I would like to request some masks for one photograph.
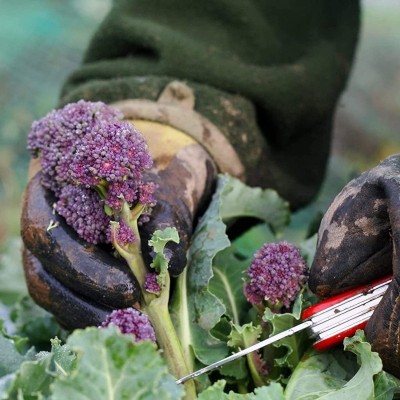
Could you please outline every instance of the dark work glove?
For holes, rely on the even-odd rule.
[[[328,1],[307,4],[253,0],[249,2],[233,0],[228,3],[223,0],[204,2],[174,0],[169,2],[157,0],[121,0],[114,2],[110,12],[93,37],[80,68],[72,74],[65,84],[60,99],[62,105],[82,99],[108,103],[125,102],[129,112],[122,111],[128,118],[166,124],[194,137],[208,151],[202,156],[207,170],[207,178],[193,185],[190,175],[200,172],[192,163],[197,157],[191,153],[182,168],[182,157],[170,159],[175,172],[165,169],[155,176],[159,182],[158,205],[147,228],[150,232],[157,226],[174,225],[180,231],[182,247],[173,250],[172,273],[176,274],[182,268],[185,248],[192,228],[192,221],[200,203],[208,197],[213,175],[212,159],[220,171],[238,177],[250,185],[275,188],[295,209],[309,202],[316,193],[322,181],[329,149],[332,120],[337,100],[346,83],[354,53],[359,23],[359,1],[355,0],[332,4]],[[30,292],[37,302],[55,314],[66,326],[73,327],[97,323],[106,307],[115,308],[135,301],[136,284],[121,273],[127,270],[121,265],[108,274],[109,265],[101,249],[81,243],[70,231],[64,235],[71,244],[68,256],[62,239],[54,237],[68,230],[61,222],[59,227],[46,232],[51,212],[51,198],[45,204],[37,180],[29,185],[24,204],[22,228],[25,245],[25,266]],[[156,147],[163,149],[164,145],[159,136],[155,138]],[[58,262],[58,276],[53,258],[62,256],[62,262]],[[157,162],[160,170],[164,162],[161,154]],[[72,266],[64,272],[64,262]],[[121,288],[105,293],[113,286]],[[74,243],[82,247],[74,250]]]
[[[24,199],[21,226],[24,245],[23,257],[26,279],[30,294],[37,303],[55,315],[62,325],[70,329],[100,324],[112,309],[129,307],[139,300],[140,292],[138,285],[129,268],[124,262],[113,257],[111,247],[94,246],[79,238],[72,228],[66,225],[65,221],[53,211],[54,198],[51,192],[41,186],[40,180],[41,174],[39,170],[28,183]],[[176,227],[180,236],[180,243],[167,249],[170,256],[170,273],[176,277],[186,265],[186,251],[193,227],[193,220],[199,208],[211,193],[216,171],[214,163],[203,147],[192,139],[181,137],[181,132],[170,132],[170,128],[165,135],[169,135],[168,143],[155,149],[155,167],[147,176],[159,186],[155,194],[157,202],[148,222],[140,228],[144,259],[149,263],[151,259],[147,242],[155,229],[163,229],[168,226]],[[154,144],[149,143],[150,151]]]
[[[312,291],[324,298],[346,290],[357,285],[368,283],[372,280],[392,274],[393,279],[382,300],[374,312],[365,329],[367,339],[372,345],[373,350],[378,352],[382,359],[385,369],[400,378],[400,352],[399,345],[400,333],[399,329],[400,315],[399,309],[400,297],[400,155],[395,155],[386,159],[376,167],[350,182],[335,199],[326,213],[320,227],[316,254],[311,270],[309,284]]]

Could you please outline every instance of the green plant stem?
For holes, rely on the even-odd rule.
[[[247,394],[248,392],[247,386],[242,382],[239,382],[237,385],[238,391],[237,389],[238,393],[243,394]]]
[[[170,278],[167,274],[165,285],[159,297],[151,293],[145,291],[141,284],[143,300],[142,309],[147,314],[154,329],[159,346],[163,350],[165,359],[171,374],[177,378],[177,379],[187,375],[191,372],[186,363],[184,354],[177,334],[172,322],[168,308],[168,304],[170,287]],[[143,284],[146,269],[142,258],[130,253],[128,253],[124,256],[135,276],[139,271],[140,277],[138,281],[143,279]],[[188,400],[196,399],[196,392],[193,380],[191,380],[185,383],[186,395],[185,399]]]
[[[140,287],[143,299],[145,304],[149,304],[156,296],[153,294],[146,291],[144,287],[147,272],[148,272],[142,257],[140,236],[138,228],[138,219],[143,211],[145,206],[139,203],[132,209],[129,209],[128,203],[124,202],[121,208],[121,219],[125,221],[133,231],[136,239],[135,243],[125,246],[121,246],[116,239],[116,230],[118,229],[119,223],[115,222],[111,222],[111,233],[113,245],[119,254],[126,260],[136,279]]]
[[[254,362],[254,360],[253,356],[248,354],[246,357],[247,357],[248,366],[255,386],[258,387],[264,386],[266,382],[265,381],[261,376]]]
[[[183,351],[186,363],[190,370],[193,370],[194,366],[193,354],[191,350],[190,328],[189,326],[190,322],[188,306],[187,299],[188,298],[187,291],[187,269],[186,267],[176,280],[175,296],[174,301],[177,304],[172,307],[177,311],[174,314],[175,320],[177,327],[177,332]]]
[[[144,305],[145,304],[149,304],[156,298],[155,294],[147,292],[144,287],[147,271],[146,267],[141,254],[140,248],[137,247],[135,242],[135,245],[129,246],[129,251],[125,251],[118,246],[117,250],[121,256],[123,256],[127,262],[137,281],[140,287]]]
[[[256,387],[260,387],[265,385],[266,383],[266,379],[262,377],[257,367],[256,362],[256,358],[259,357],[259,354],[255,352],[246,355],[248,365],[253,382]],[[244,339],[244,347],[247,348],[255,344],[253,341],[248,341],[245,336]]]
[[[131,248],[129,252],[123,251],[123,255],[138,281],[142,291],[143,302],[142,307],[143,311],[147,314],[154,329],[157,341],[164,354],[169,370],[177,379],[187,375],[192,372],[187,366],[183,350],[175,329],[172,322],[168,307],[170,287],[170,279],[168,274],[165,284],[159,297],[151,293],[146,292],[143,286],[146,272],[146,268],[141,256],[138,252],[133,253]],[[197,399],[194,382],[191,380],[185,383],[186,394],[185,400]]]
[[[124,203],[121,212],[121,216],[130,227],[136,236],[136,242],[124,248],[119,245],[116,240],[113,240],[115,247],[121,256],[124,257],[137,280],[141,289],[142,297],[142,309],[148,316],[155,332],[157,341],[164,354],[170,373],[178,379],[189,374],[191,372],[186,363],[182,347],[172,322],[168,307],[170,292],[170,277],[167,273],[164,286],[159,296],[152,293],[147,292],[144,287],[147,270],[142,257],[140,238],[137,221],[145,207],[139,204],[130,211],[127,203]],[[189,380],[184,384],[185,388],[185,400],[193,400],[197,398],[195,386],[193,380]]]
[[[144,311],[149,317],[155,331],[157,341],[164,354],[167,364],[172,375],[178,378],[188,375],[191,372],[187,366],[182,348],[171,319],[168,309],[161,298],[156,298],[149,304],[144,307]],[[184,384],[185,386],[186,393],[185,400],[197,399],[195,386],[193,380],[189,380]]]

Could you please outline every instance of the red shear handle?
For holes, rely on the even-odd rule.
[[[379,304],[380,300],[392,278],[386,277],[374,281],[366,285],[360,286],[321,302],[306,309],[302,314],[302,319],[312,321],[311,328],[317,340],[312,347],[318,350],[324,350],[341,343],[345,337],[352,337],[358,329],[364,329],[376,306]],[[328,325],[330,321],[332,326]]]
[[[340,303],[350,298],[362,293],[367,293],[374,288],[379,285],[390,281],[393,278],[390,276],[386,276],[386,277],[378,279],[368,284],[356,287],[350,290],[334,296],[328,299],[322,301],[310,307],[303,311],[301,319],[303,320],[310,318],[316,314]]]
[[[351,337],[355,334],[357,330],[362,329],[364,329],[368,321],[364,321],[335,335],[322,340],[320,340],[314,343],[313,346],[316,350],[320,351],[325,350],[334,346],[341,344],[346,337]]]

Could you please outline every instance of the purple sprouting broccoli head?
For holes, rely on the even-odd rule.
[[[33,122],[28,138],[28,149],[31,153],[33,157],[41,157],[42,179],[43,185],[51,189],[57,194],[65,184],[70,182],[70,165],[83,142],[102,125],[118,121],[122,118],[122,114],[115,109],[101,102],[88,102],[81,100],[80,102],[68,104],[61,109],[53,110],[40,120]]]
[[[139,311],[133,308],[126,308],[128,309],[114,310],[99,327],[101,328],[105,328],[112,324],[118,327],[122,334],[130,334],[134,335],[136,343],[137,342],[148,340],[156,342],[155,332],[147,316]]]
[[[143,173],[152,167],[152,160],[143,136],[129,123],[121,120],[122,116],[120,112],[101,102],[88,102],[82,100],[76,103],[71,103],[60,109],[52,111],[39,121],[34,122],[28,137],[28,148],[34,157],[40,157],[42,170],[42,184],[54,192],[57,199],[56,209],[85,241],[96,244],[110,241],[109,223],[111,214],[120,209],[124,201],[132,206],[139,202],[147,206],[154,205],[153,193],[155,188],[153,184],[144,182]],[[108,207],[108,212],[104,212],[104,207]]]
[[[298,248],[288,242],[284,241],[279,243],[266,243],[255,254],[251,264],[247,271],[247,278],[244,287],[244,293],[248,301],[256,305],[260,305],[265,300],[271,305],[281,305],[288,307],[294,301],[302,286],[306,283],[307,277],[307,268],[305,260],[302,257]]]

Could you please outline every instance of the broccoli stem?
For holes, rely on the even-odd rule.
[[[191,371],[186,363],[185,356],[170,315],[168,306],[170,294],[170,279],[169,274],[166,275],[165,284],[159,296],[152,293],[147,292],[144,287],[147,270],[141,254],[141,244],[137,221],[145,207],[139,204],[129,211],[128,204],[124,202],[121,211],[121,217],[130,226],[136,237],[136,242],[125,247],[120,245],[113,234],[113,244],[117,251],[127,262],[139,284],[142,295],[142,309],[148,316],[155,332],[157,341],[163,353],[170,372],[174,376],[178,379],[189,374]],[[185,388],[185,400],[192,400],[197,398],[195,386],[193,380],[189,380],[184,384]],[[112,226],[112,231],[117,228],[118,223]]]
[[[142,257],[132,253],[124,251],[122,255],[126,260],[131,269],[135,275],[141,287],[143,299],[142,309],[148,316],[155,332],[157,341],[164,354],[170,373],[178,379],[189,374],[191,371],[187,366],[183,350],[177,334],[172,322],[168,307],[169,294],[170,290],[170,280],[169,275],[167,275],[165,284],[159,297],[151,293],[146,292],[143,286],[146,269]],[[185,383],[186,394],[185,399],[188,400],[196,399],[196,392],[194,382],[191,380]]]
[[[186,267],[176,280],[176,284],[175,288],[172,309],[176,311],[173,315],[174,321],[177,327],[177,333],[182,347],[186,362],[190,370],[193,370],[194,366],[194,357],[191,349],[190,326],[189,328],[190,323],[187,296],[188,296],[187,289],[187,269]]]
[[[149,304],[144,307],[144,311],[148,316],[151,322],[155,332],[158,344],[163,351],[169,369],[172,375],[178,378],[188,375],[191,372],[186,363],[184,354],[170,315],[168,308],[162,298],[156,298]],[[193,380],[189,380],[184,384],[186,392],[185,400],[197,399],[195,386]]]

